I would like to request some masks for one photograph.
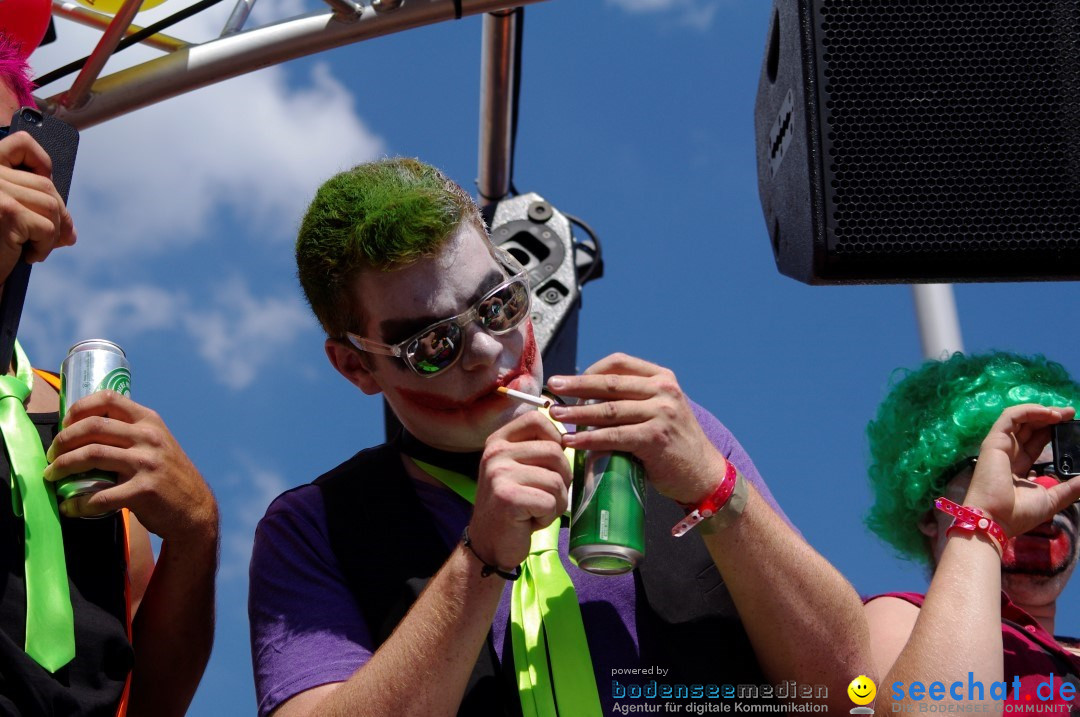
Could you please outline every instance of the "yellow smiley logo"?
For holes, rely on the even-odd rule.
[[[854,704],[864,706],[869,704],[874,701],[876,694],[876,686],[874,682],[864,675],[860,675],[850,683],[847,690],[849,697]]]

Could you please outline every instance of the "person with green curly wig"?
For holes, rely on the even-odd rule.
[[[674,696],[672,685],[769,684],[766,699],[778,703],[771,684],[790,681],[810,690],[820,706],[842,707],[849,665],[869,665],[867,630],[858,595],[847,581],[792,529],[736,439],[716,418],[687,398],[672,371],[627,354],[611,354],[576,376],[546,376],[531,321],[530,299],[538,290],[515,257],[493,246],[477,208],[460,188],[434,167],[413,159],[389,159],[358,166],[331,178],[319,189],[301,225],[296,247],[299,280],[325,332],[324,350],[333,368],[361,393],[383,396],[404,428],[388,442],[360,452],[326,474],[275,499],[258,525],[252,554],[249,597],[253,661],[260,717],[343,714],[597,717],[652,697],[656,706]],[[601,565],[597,575],[568,560],[568,450],[632,453],[647,473],[644,564],[632,571]],[[535,399],[546,382],[551,391],[574,402],[549,407],[549,416],[499,391],[505,387]],[[671,531],[688,520],[684,504],[701,523],[678,539]],[[618,526],[619,515],[606,511],[602,525]],[[610,561],[611,547],[600,543],[601,557]]]
[[[1054,635],[1058,599],[1074,572],[1080,552],[1080,477],[1062,481],[1054,471],[1050,446],[1051,425],[1072,419],[1080,402],[1080,386],[1061,365],[1041,357],[996,352],[929,362],[900,376],[867,429],[870,447],[869,475],[875,498],[866,525],[905,558],[925,563],[932,574],[927,593],[890,593],[872,598],[865,603],[875,664],[881,680],[876,708],[880,714],[928,704],[988,702],[1008,708],[1050,703],[1063,713],[1080,708],[1080,641]]]

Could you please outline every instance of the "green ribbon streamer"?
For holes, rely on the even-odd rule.
[[[16,344],[16,366],[19,376],[0,376],[0,426],[10,467],[13,508],[15,515],[23,518],[25,534],[24,561],[27,605],[25,652],[49,672],[54,672],[74,658],[75,644],[73,618],[58,507],[53,484],[43,479],[43,472],[47,464],[37,429],[27,415],[24,403],[31,390],[22,374],[30,372],[28,360]]]
[[[557,519],[551,525],[532,534],[529,554],[522,566],[522,576],[513,583],[511,599],[511,640],[519,694],[524,717],[599,717],[602,713],[590,653],[574,586],[558,555],[559,523]],[[416,465],[470,503],[475,504],[476,482],[461,474],[412,458]]]

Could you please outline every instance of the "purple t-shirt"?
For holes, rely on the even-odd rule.
[[[284,493],[270,505],[256,532],[250,568],[249,612],[255,684],[260,717],[265,715],[296,694],[324,684],[346,680],[371,657],[374,642],[331,546],[321,488],[311,484]],[[651,666],[649,655],[638,655],[635,616],[636,599],[633,574],[605,578],[580,570],[567,559],[568,530],[560,531],[560,555],[577,592],[596,675],[610,676],[613,669]],[[448,547],[456,543],[471,514],[472,506],[449,490],[414,480],[417,495]],[[713,444],[742,472],[764,498],[786,520],[744,449],[715,417],[695,404],[694,414]],[[504,658],[510,653],[506,638],[511,590],[507,585],[493,621],[495,652]],[[610,691],[599,690],[606,709],[610,708]]]

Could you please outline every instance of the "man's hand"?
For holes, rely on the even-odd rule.
[[[975,469],[964,503],[987,511],[1002,527],[1010,537],[1024,533],[1049,520],[1080,498],[1080,476],[1049,488],[1027,479],[1029,470],[1050,439],[1050,425],[1071,420],[1075,413],[1073,408],[1054,408],[1033,404],[1024,404],[1005,409],[982,443]]]
[[[123,507],[130,509],[147,528],[167,541],[182,542],[216,540],[218,527],[217,505],[209,487],[156,413],[113,391],[100,391],[77,401],[65,415],[64,425],[47,452],[50,464],[45,471],[45,479],[53,481],[94,468],[118,474],[118,485],[93,494],[69,500],[61,505],[61,512],[68,517],[92,516]]]
[[[18,132],[0,140],[0,284],[5,280],[26,249],[25,260],[30,263],[43,261],[53,249],[74,244],[77,238],[71,216],[51,180],[52,164],[48,155],[27,132]]]
[[[716,488],[726,469],[726,460],[709,441],[695,418],[674,374],[670,370],[624,354],[613,354],[592,365],[580,376],[556,376],[549,379],[548,388],[563,396],[601,402],[571,406],[552,406],[551,415],[558,420],[591,429],[563,436],[564,445],[584,450],[614,450],[632,453],[642,461],[650,481],[660,493],[684,504],[696,504],[705,498]]]
[[[486,442],[479,473],[476,501],[469,529],[473,546],[481,559],[502,569],[511,570],[522,562],[528,554],[532,532],[547,526],[566,510],[568,488],[571,481],[571,470],[560,443],[560,434],[550,420],[535,411],[520,416],[491,435]]]

